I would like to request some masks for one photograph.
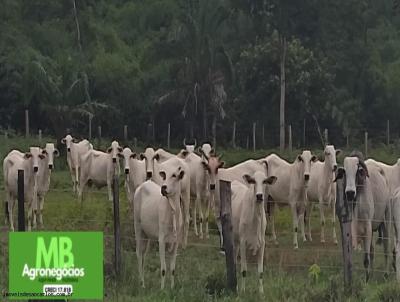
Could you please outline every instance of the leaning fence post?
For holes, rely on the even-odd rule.
[[[114,174],[113,183],[113,197],[114,219],[114,228],[115,250],[115,272],[117,277],[121,276],[120,275],[121,267],[121,251],[120,230],[119,205],[119,191],[118,176]]]
[[[253,152],[255,152],[256,148],[256,121],[255,123],[254,121],[252,130],[253,138]]]
[[[222,230],[223,242],[225,253],[226,258],[227,278],[227,286],[231,291],[236,292],[237,283],[236,272],[235,257],[233,241],[232,227],[232,223],[231,219],[232,217],[231,202],[231,183],[227,181],[220,180],[219,184],[220,186],[220,214],[222,226]]]
[[[352,234],[351,230],[352,212],[352,205],[345,199],[343,179],[337,179],[336,182],[337,195],[336,208],[336,214],[340,223],[342,242],[343,263],[344,275],[344,288],[351,291],[352,275]]]
[[[324,131],[324,135],[325,145],[329,144],[328,143],[328,129],[325,129]]]
[[[20,169],[18,171],[18,220],[18,231],[25,231],[25,220],[24,201],[24,170]]]
[[[25,112],[25,137],[29,137],[29,110],[26,109]]]
[[[365,152],[365,158],[369,157],[368,156],[368,132],[365,132],[364,138]]]
[[[171,128],[170,127],[170,123],[168,123],[167,134],[167,148],[170,149],[170,132]]]
[[[128,138],[128,126],[126,125],[124,125],[124,138],[125,144],[127,142]]]
[[[40,128],[38,131],[38,138],[40,145],[42,142],[42,131]]]

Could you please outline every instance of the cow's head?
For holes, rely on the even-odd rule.
[[[31,169],[32,167],[33,171],[35,174],[39,172],[39,161],[45,158],[45,155],[42,154],[39,147],[30,147],[30,151],[26,153],[25,152],[24,159],[25,159],[30,161]]]
[[[301,153],[303,154],[299,154],[296,159],[297,163],[299,164],[304,177],[304,181],[307,183],[309,181],[310,177],[311,163],[317,161],[317,157],[314,155],[308,150],[305,150]]]
[[[334,146],[332,145],[326,145],[325,149],[324,150],[324,157],[325,163],[329,165],[331,168],[333,172],[335,172],[337,168],[337,164],[336,157],[340,154],[341,150],[339,149],[335,150]]]
[[[120,147],[118,142],[117,141],[113,141],[111,144],[111,145],[107,150],[107,154],[108,152],[111,156],[112,161],[114,164],[117,163],[118,157],[119,159],[119,154],[123,151],[122,147]]]
[[[353,153],[344,159],[344,167],[338,169],[335,181],[338,179],[345,178],[345,193],[347,201],[355,201],[360,190],[362,190],[366,179],[369,175],[367,167],[360,152]]]
[[[202,161],[203,168],[205,169],[208,174],[210,178],[210,188],[208,188],[212,191],[215,190],[216,186],[218,171],[218,169],[223,167],[225,162],[221,161],[221,156],[218,156],[214,154]]]
[[[74,138],[70,135],[68,133],[68,135],[64,137],[61,141],[61,143],[66,145],[67,151],[67,152],[71,152],[71,147],[72,143],[77,143],[78,141],[78,140]]]
[[[159,159],[159,155],[155,153],[154,149],[150,147],[148,148],[146,148],[145,152],[140,154],[140,159],[145,161],[146,173],[146,178],[147,180],[152,178],[153,177],[154,169],[154,160],[158,160]]]
[[[183,144],[183,145],[185,149],[188,153],[193,153],[195,150],[197,144],[197,140],[195,138],[193,143],[188,143],[187,144],[186,139],[184,139]]]
[[[55,148],[53,143],[47,143],[44,149],[42,149],[41,153],[46,156],[47,160],[48,167],[51,171],[53,169],[54,165],[54,157],[58,157],[59,155],[59,151]]]
[[[208,159],[213,153],[215,156],[215,152],[209,143],[205,143],[200,147],[199,148],[198,152],[202,155],[203,159],[209,160]]]
[[[265,199],[265,192],[269,192],[265,189],[267,189],[267,185],[271,185],[275,183],[277,179],[278,178],[274,176],[266,177],[265,173],[258,171],[252,176],[248,174],[243,174],[243,178],[247,184],[248,184],[254,188],[254,197],[257,203],[261,204]]]
[[[130,172],[130,167],[129,163],[130,159],[133,159],[137,157],[137,154],[131,151],[132,150],[128,147],[125,147],[121,153],[119,155],[120,158],[123,158],[124,164],[124,172],[127,176]]]
[[[182,169],[181,167],[176,167],[169,169],[165,169],[162,165],[160,168],[159,174],[161,178],[162,182],[161,187],[161,194],[166,197],[170,197],[180,193],[180,181],[184,177],[185,173]]]

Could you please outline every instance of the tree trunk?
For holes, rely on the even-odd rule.
[[[287,46],[286,37],[284,36],[280,36],[281,55],[280,62],[280,151],[283,151],[285,147],[285,90],[286,86],[285,71],[285,65]]]
[[[72,0],[74,16],[77,32],[77,41],[79,50],[82,55],[82,51],[81,38],[80,31],[79,20],[78,20],[76,4],[75,0]]]

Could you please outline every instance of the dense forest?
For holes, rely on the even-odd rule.
[[[328,128],[331,140],[342,144],[347,135],[357,140],[366,129],[374,137],[383,136],[389,119],[392,135],[396,138],[400,129],[398,114],[400,110],[400,5],[393,0],[110,0],[0,0],[0,129],[24,130],[24,110],[29,108],[31,129],[43,129],[44,133],[61,137],[67,128],[77,135],[87,136],[89,122],[94,130],[101,124],[105,136],[121,137],[125,123],[129,128],[129,136],[145,141],[149,123],[153,123],[156,142],[164,141],[167,125],[171,123],[171,137],[178,143],[185,137],[195,137],[199,140],[210,140],[216,135],[220,145],[229,144],[234,121],[237,126],[238,143],[243,145],[251,131],[253,122],[257,122],[258,136],[264,124],[266,141],[269,146],[279,146],[279,126],[292,125],[296,145],[301,145],[303,128],[306,123],[308,144],[320,144],[318,129]],[[284,116],[279,114],[283,104]]]

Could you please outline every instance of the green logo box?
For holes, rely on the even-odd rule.
[[[8,298],[13,300],[38,299],[59,299],[63,300],[86,299],[103,300],[103,232],[9,232],[9,289]]]

